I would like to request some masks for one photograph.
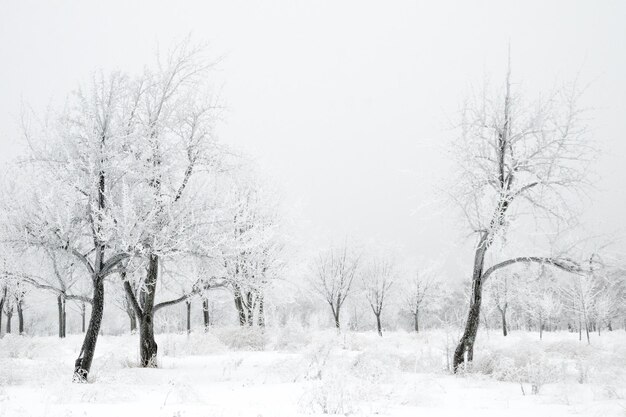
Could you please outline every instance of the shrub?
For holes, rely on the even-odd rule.
[[[214,332],[220,342],[234,350],[263,351],[267,343],[267,338],[264,329],[256,327],[242,327],[232,328],[228,328],[216,329]]]

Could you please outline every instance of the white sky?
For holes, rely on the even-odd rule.
[[[582,81],[592,82],[585,103],[595,108],[592,126],[600,146],[606,151],[598,165],[599,188],[588,211],[587,219],[604,232],[624,231],[626,141],[626,1],[527,1],[523,2],[487,1],[372,2],[364,1],[200,1],[196,2],[122,1],[89,2],[0,0],[0,161],[16,154],[17,123],[22,101],[41,109],[53,98],[60,99],[98,68],[135,71],[152,60],[157,43],[165,47],[191,33],[195,40],[208,41],[215,56],[225,56],[215,77],[229,109],[220,139],[246,149],[281,182],[288,202],[298,202],[305,223],[300,238],[308,243],[341,238],[346,234],[393,244],[419,259],[438,256],[458,262],[457,245],[472,246],[438,204],[431,204],[435,187],[448,172],[442,150],[451,138],[450,119],[472,83],[479,84],[486,73],[499,83],[505,67],[507,42],[513,46],[513,78],[530,89],[539,90],[573,78],[580,71]],[[471,269],[464,257],[461,272]]]

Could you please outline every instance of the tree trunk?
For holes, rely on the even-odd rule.
[[[21,335],[24,333],[24,321],[22,304],[22,300],[17,300],[16,304],[18,317],[18,334]]]
[[[544,328],[542,320],[539,320],[539,330],[540,340],[542,340],[543,330],[543,326]]]
[[[416,333],[419,333],[419,310],[420,309],[416,308],[414,314],[414,329]]]
[[[246,314],[246,322],[249,326],[253,326],[254,322],[254,317],[253,319],[254,312],[253,297],[251,292],[247,292],[246,297],[247,302],[247,306],[248,307],[244,306]]]
[[[506,320],[506,308],[500,310],[501,314],[502,322],[502,326],[503,336],[505,336],[505,338],[508,334],[508,332]]]
[[[236,289],[235,288],[234,301],[238,314],[239,322],[240,326],[244,326],[246,323],[246,313],[245,313],[243,304],[242,297],[240,290]]]
[[[136,333],[137,325],[137,316],[135,311],[131,304],[132,303],[130,299],[129,298],[129,294],[126,294],[126,298],[125,302],[127,315],[129,316],[130,333],[132,334]]]
[[[188,300],[186,302],[186,318],[187,330],[187,334],[190,334],[191,330],[191,302],[192,301]]]
[[[378,314],[376,314],[376,321],[378,334],[382,337],[382,328],[381,324],[380,313]]]
[[[4,297],[0,298],[0,337],[2,334],[2,323],[3,313],[4,301]]]
[[[335,326],[337,330],[340,330],[340,308],[338,305],[336,309],[333,309],[333,314],[335,322]]]
[[[157,360],[156,362],[158,347],[154,337],[154,325],[153,321],[154,307],[154,301],[158,276],[159,262],[158,256],[150,253],[148,269],[145,282],[145,288],[141,294],[142,303],[141,304],[143,311],[139,317],[140,347],[140,362],[142,367],[157,367]]]
[[[157,362],[156,362],[158,347],[154,337],[154,330],[152,314],[144,314],[140,319],[140,362],[142,367],[157,367]]]
[[[264,296],[262,294],[259,296],[259,300],[258,321],[258,326],[264,328],[265,326],[264,305]]]
[[[128,312],[129,318],[130,332],[131,334],[135,334],[137,329],[137,317],[134,311],[133,312],[132,310]]]
[[[87,382],[87,380],[94,354],[98,336],[100,331],[103,316],[104,302],[104,279],[96,275],[94,282],[94,290],[90,320],[81,350],[78,357],[75,362],[75,366],[73,382]]]
[[[488,243],[488,234],[483,232],[476,248],[472,280],[472,290],[468,315],[463,335],[459,341],[454,353],[453,368],[455,373],[461,364],[465,362],[466,354],[468,363],[473,360],[473,349],[479,325],[481,303],[482,299],[482,277],[484,261]]]
[[[210,324],[209,307],[209,303],[208,298],[203,298],[202,302],[203,312],[203,319],[204,327],[205,331],[208,331]]]
[[[578,331],[579,335],[579,341],[582,341],[582,323],[579,321]]]
[[[6,312],[7,319],[6,330],[6,334],[11,334],[12,330],[11,326],[12,322],[12,317],[13,313],[12,309]]]
[[[63,338],[66,337],[66,314],[65,310],[66,306],[66,301],[64,296],[61,293],[57,298],[58,309],[59,333],[59,338]]]
[[[84,335],[85,332],[86,316],[86,307],[85,302],[82,302],[81,307],[81,331]]]

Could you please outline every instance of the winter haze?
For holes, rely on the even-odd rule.
[[[0,312],[0,415],[273,415],[455,415],[464,410],[470,415],[623,415],[626,405],[626,301],[624,187],[626,172],[626,3],[617,1],[393,1],[201,1],[15,2],[0,0],[0,219]]]

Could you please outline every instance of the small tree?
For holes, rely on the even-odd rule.
[[[340,315],[342,307],[351,290],[352,284],[358,272],[360,257],[351,253],[346,242],[340,249],[333,248],[319,255],[313,266],[313,275],[310,282],[314,291],[322,297],[327,302],[331,309],[334,320],[335,326],[339,331],[340,327]]]
[[[434,296],[437,289],[435,280],[432,271],[427,270],[416,272],[409,280],[405,289],[404,303],[405,307],[413,317],[413,327],[415,332],[419,332],[420,328],[419,321],[420,315],[425,309],[429,301],[433,301],[430,298]]]
[[[513,280],[518,281],[520,277],[516,276],[510,277],[506,271],[495,275],[491,280],[488,286],[488,292],[493,303],[500,314],[502,327],[503,336],[507,336],[508,332],[507,323],[507,312],[511,300],[512,292],[510,286],[510,281]]]
[[[360,274],[365,296],[369,304],[376,319],[377,333],[382,336],[381,316],[389,290],[395,281],[397,276],[394,264],[392,260],[383,257],[379,257],[369,261]]]

